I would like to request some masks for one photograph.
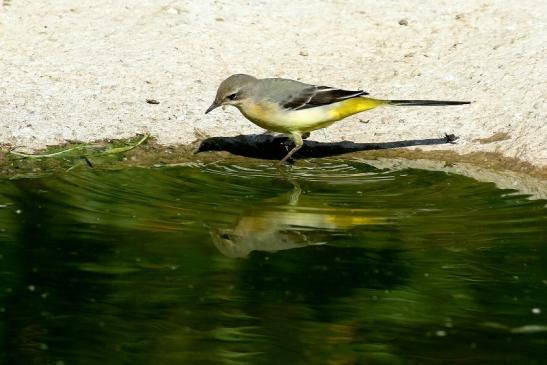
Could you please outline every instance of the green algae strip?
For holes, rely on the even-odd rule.
[[[67,153],[73,151],[82,149],[88,147],[85,145],[81,145],[79,146],[73,147],[68,149],[52,153],[44,154],[30,154],[18,152],[12,150],[8,152],[14,155],[26,158],[45,158],[56,157]]]
[[[84,145],[79,145],[60,151],[50,153],[42,154],[30,154],[18,152],[11,150],[8,152],[14,155],[26,158],[45,158],[58,157],[66,154],[70,152],[85,149],[90,149],[92,146],[88,144],[82,144]],[[122,153],[129,151],[139,146],[149,138],[150,134],[145,134],[141,139],[134,144],[126,146],[120,147],[114,147],[106,150],[102,152],[96,153],[96,155],[108,155]]]

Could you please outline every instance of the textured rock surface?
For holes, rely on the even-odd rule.
[[[288,77],[310,82],[353,89],[362,87],[374,96],[386,98],[431,98],[475,101],[471,106],[434,108],[383,108],[358,115],[312,134],[311,139],[321,141],[385,142],[412,139],[438,138],[446,133],[453,133],[460,137],[458,144],[420,147],[424,150],[449,149],[462,153],[481,151],[496,152],[543,167],[547,166],[546,48],[547,44],[546,2],[541,0],[509,1],[442,1],[426,4],[418,0],[392,2],[360,1],[296,1],[248,2],[239,0],[206,2],[199,1],[105,0],[85,1],[55,0],[51,1],[12,0],[0,7],[0,143],[36,149],[70,140],[90,141],[105,138],[123,138],[147,131],[164,144],[185,144],[204,136],[230,136],[243,133],[257,133],[261,130],[247,121],[235,109],[219,110],[206,116],[202,113],[212,100],[218,83],[231,73],[244,72],[260,77]],[[145,99],[155,99],[161,104],[148,104]]]

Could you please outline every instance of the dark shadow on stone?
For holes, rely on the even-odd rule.
[[[278,160],[282,159],[292,147],[293,143],[288,137],[282,136],[276,136],[268,134],[253,134],[251,135],[241,135],[233,137],[214,137],[208,138],[201,143],[196,153],[211,151],[226,151],[236,155],[255,158]],[[306,140],[303,147],[295,154],[295,158],[313,158],[333,156],[359,151],[389,149],[404,147],[429,145],[452,144],[459,138],[452,134],[448,134],[441,138],[436,138],[398,141],[379,143],[356,143],[348,141],[326,143]]]

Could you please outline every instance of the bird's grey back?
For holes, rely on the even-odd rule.
[[[285,100],[291,96],[297,94],[306,88],[313,87],[313,85],[308,84],[293,80],[280,78],[266,78],[257,80],[254,86],[254,90],[253,95],[256,100],[271,100],[276,102],[280,102]]]

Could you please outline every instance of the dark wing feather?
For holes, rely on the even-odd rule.
[[[369,94],[363,90],[353,91],[345,90],[324,86],[309,86],[311,87],[305,88],[290,96],[285,100],[281,102],[282,108],[293,110],[298,110],[316,107],[318,106],[327,105],[347,99]]]

